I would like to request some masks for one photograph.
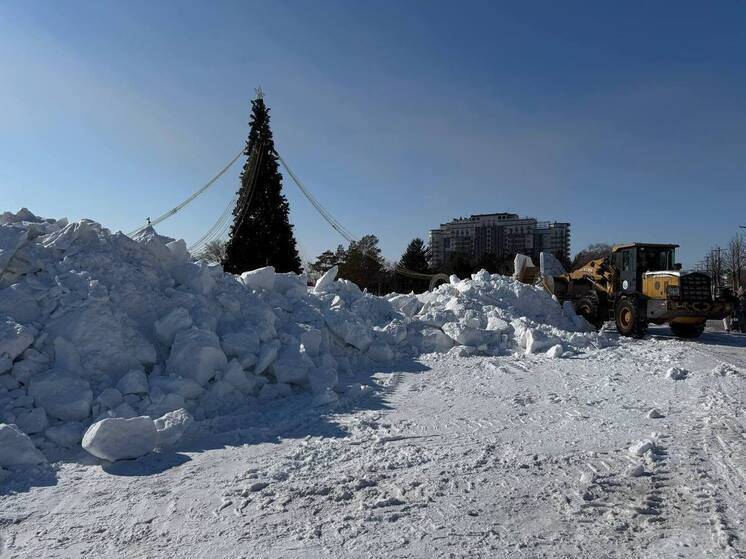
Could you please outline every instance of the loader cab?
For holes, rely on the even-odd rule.
[[[642,291],[642,279],[645,272],[654,271],[672,271],[677,269],[675,262],[675,250],[679,245],[632,243],[632,244],[616,246],[612,249],[611,262],[619,274],[619,290],[624,293],[633,293]]]

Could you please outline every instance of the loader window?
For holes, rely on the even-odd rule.
[[[641,265],[642,271],[660,271],[673,270],[674,266],[674,251],[671,249],[647,249],[641,255]]]
[[[631,256],[631,252],[627,250],[622,253],[622,271],[629,271],[630,269]]]

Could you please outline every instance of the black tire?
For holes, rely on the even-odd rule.
[[[648,318],[647,320],[645,305],[637,299],[629,298],[618,300],[615,306],[615,310],[614,314],[617,330],[621,335],[638,339],[644,337],[648,328]]]
[[[703,332],[705,328],[705,324],[685,324],[671,323],[669,325],[673,334],[677,337],[689,339],[698,338]]]
[[[599,311],[599,301],[597,296],[593,295],[588,295],[576,301],[574,306],[576,313],[584,318],[598,330],[602,327],[605,321]]]

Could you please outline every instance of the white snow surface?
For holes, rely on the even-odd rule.
[[[0,216],[0,424],[0,557],[134,556],[165,557],[220,556],[305,556],[738,557],[746,551],[737,534],[744,532],[743,451],[746,338],[707,332],[701,342],[671,340],[667,329],[654,329],[647,340],[626,340],[595,330],[541,289],[483,271],[424,294],[369,295],[332,272],[310,289],[305,276],[265,269],[238,277],[189,257],[184,244],[147,230],[135,240],[93,222],[41,219],[25,210]],[[665,378],[671,368],[686,372],[678,383]]]
[[[544,354],[468,356],[455,351],[402,360],[345,375],[337,391],[296,394],[282,402],[261,402],[241,415],[216,417],[191,426],[203,431],[189,434],[174,446],[133,460],[98,466],[81,449],[75,460],[0,470],[0,556],[24,558],[93,556],[130,557],[372,557],[660,558],[741,558],[745,552],[746,501],[743,490],[746,377],[746,337],[706,332],[699,343],[674,340],[666,328],[651,328],[648,340],[628,340],[569,359],[554,359]],[[664,374],[673,365],[692,371],[686,382],[671,382]],[[189,420],[180,412],[156,423],[166,430]],[[660,409],[665,417],[650,418],[647,410]]]

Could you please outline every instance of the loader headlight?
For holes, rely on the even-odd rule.
[[[677,284],[673,286],[668,286],[666,289],[666,293],[668,298],[676,298],[680,297],[680,288]]]

